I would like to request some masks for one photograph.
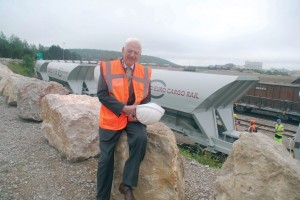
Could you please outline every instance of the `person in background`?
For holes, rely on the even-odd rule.
[[[274,140],[280,143],[282,143],[282,138],[284,130],[284,127],[281,122],[281,119],[277,119],[277,122],[275,128],[275,133]]]
[[[238,129],[237,127],[240,125],[240,121],[236,118],[238,118],[237,114],[234,114],[235,126],[235,130],[239,130]]]
[[[250,133],[257,132],[256,121],[257,120],[250,120],[250,125],[248,129],[246,130]]]
[[[100,156],[98,165],[97,180],[97,200],[109,200],[112,186],[114,166],[114,152],[117,143],[123,130],[126,130],[129,149],[129,157],[125,164],[123,172],[123,179],[119,186],[119,190],[124,196],[126,200],[135,200],[133,192],[133,187],[137,187],[140,165],[145,156],[147,141],[147,135],[146,126],[139,122],[136,117],[136,105],[150,102],[151,98],[150,81],[152,72],[151,68],[147,68],[137,62],[141,55],[142,47],[140,41],[135,38],[128,38],[122,50],[122,59],[114,60],[100,63],[100,79],[99,79],[97,95],[101,104],[99,124],[100,152]]]

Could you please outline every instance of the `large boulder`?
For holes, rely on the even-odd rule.
[[[17,106],[17,96],[19,88],[20,88],[25,84],[28,82],[36,80],[35,78],[31,78],[22,76],[17,74],[12,74],[8,76],[1,79],[0,88],[1,90],[2,88],[2,94],[5,98],[6,99],[6,103],[11,106]]]
[[[145,157],[141,165],[138,185],[134,190],[134,192],[136,199],[151,200],[184,200],[184,187],[185,183],[184,181],[183,162],[180,156],[178,147],[177,147],[175,135],[167,126],[162,123],[156,123],[147,127],[148,137],[148,142]],[[118,200],[124,198],[122,194],[117,190],[122,180],[123,169],[128,156],[127,134],[123,132],[115,152],[115,163],[113,187],[111,197],[112,200]]]
[[[5,75],[7,76],[2,76],[0,80],[0,95],[4,94],[3,93],[4,88],[7,82],[9,75]]]
[[[50,145],[54,146],[67,159],[71,161],[83,160],[99,154],[99,138],[98,134],[99,106],[100,104],[97,98],[81,95],[66,95],[48,94],[42,100],[42,110],[43,120],[42,127],[44,134]],[[156,123],[147,127],[148,136],[148,142],[145,157],[141,165],[138,187],[134,189],[134,193],[137,199],[150,200],[184,200],[184,184],[183,162],[181,159],[174,134],[168,127],[161,123]],[[124,131],[116,147],[115,155],[114,178],[111,199],[117,200],[125,198],[118,192],[118,187],[122,179],[122,175],[125,162],[128,157],[128,151],[127,136]]]
[[[0,80],[4,77],[6,77],[12,74],[14,73],[7,67],[7,66],[2,64],[1,62],[0,64]]]
[[[0,59],[0,94],[2,94],[4,87],[5,86],[9,76],[13,74],[13,73],[7,66],[2,64],[1,61],[1,57]]]
[[[268,200],[275,199],[280,200],[295,199],[300,199],[300,165],[299,161],[295,160],[282,144],[279,144],[269,137],[260,133],[245,133],[233,144],[233,150],[222,167],[219,178],[217,178],[215,191],[211,199],[218,200],[252,200],[259,199]]]
[[[100,104],[98,98],[84,95],[76,95],[72,94],[68,95],[48,94],[42,99],[42,103],[41,105],[43,122],[42,123],[42,129],[46,138],[51,146],[55,147],[66,159],[72,161],[77,161],[84,160],[99,154],[99,138],[98,134],[99,124],[99,106]]]
[[[56,82],[47,82],[36,79],[34,79],[24,84],[18,89],[17,98],[17,104],[18,114],[20,118],[38,121],[42,121],[41,102],[42,99],[45,95],[50,94],[56,94],[65,95],[69,94],[68,90],[63,86],[60,84]]]

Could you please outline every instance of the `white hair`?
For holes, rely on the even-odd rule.
[[[124,47],[126,48],[128,44],[132,42],[137,43],[140,47],[142,50],[142,46],[140,40],[136,38],[130,37],[132,38],[128,38],[125,42]]]

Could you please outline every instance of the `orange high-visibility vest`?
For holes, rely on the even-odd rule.
[[[248,128],[248,132],[258,132],[257,131],[255,124],[253,124]],[[252,128],[252,131],[251,130]]]
[[[126,105],[129,98],[129,89],[125,71],[120,60],[115,60],[107,62],[103,62],[99,63],[103,73],[103,76],[108,87],[109,93],[110,96],[114,96],[118,101]],[[149,90],[150,81],[152,72],[151,68],[147,68],[137,63],[135,64],[132,76],[132,81],[133,89],[135,96],[135,104],[140,104],[142,100],[143,100],[147,97]],[[116,116],[113,112],[101,104],[100,112],[99,125],[102,128],[112,130],[120,130],[124,128],[127,124],[127,118],[123,112],[122,112],[120,116]]]

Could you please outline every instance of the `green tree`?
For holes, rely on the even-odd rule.
[[[9,40],[12,50],[12,53],[11,58],[15,59],[16,58],[21,58],[23,56],[23,52],[24,46],[21,40],[17,36],[13,35],[12,35]]]
[[[34,45],[28,44],[26,40],[22,40],[18,37],[14,35],[11,35],[8,40],[7,38],[1,30],[0,35],[0,57],[4,57],[16,59],[23,59],[24,55],[26,57],[25,58],[24,62],[29,59],[27,57],[35,58],[37,52],[43,53],[45,59],[54,60],[60,60],[64,58],[66,60],[79,60],[81,59],[80,55],[67,49],[63,50],[60,46],[56,45],[52,45],[50,48],[46,48],[42,45],[40,44],[39,43],[38,48]]]
[[[26,75],[30,76],[34,74],[34,61],[35,61],[33,57],[30,55],[24,55],[22,58],[22,66],[25,68],[24,71]]]
[[[45,59],[54,60],[62,60],[63,56],[63,52],[62,48],[59,47],[59,45],[53,45],[46,51],[45,55]]]
[[[0,57],[6,57],[6,58],[10,56],[11,54],[11,50],[9,46],[9,42],[7,41],[6,37],[2,31],[1,30],[0,37]]]
[[[45,52],[46,50],[46,49],[43,45],[39,44],[38,48],[38,52]]]
[[[34,59],[29,55],[24,55],[22,58],[22,65],[27,68],[33,68],[34,64]]]
[[[81,60],[81,56],[78,54],[74,52],[72,52],[71,55],[71,60]]]

